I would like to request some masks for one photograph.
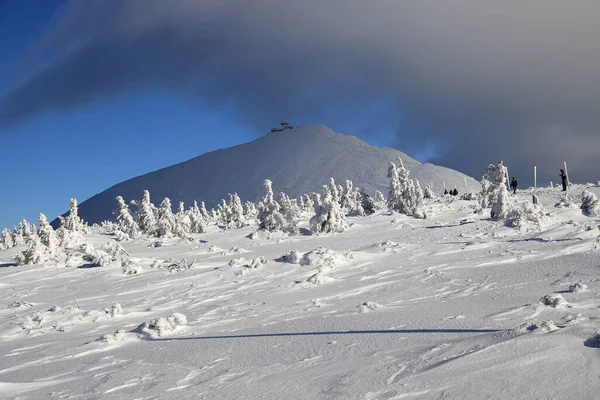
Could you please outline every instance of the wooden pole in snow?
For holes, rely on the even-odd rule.
[[[506,176],[506,180],[507,190],[510,191],[510,183],[509,178],[508,169],[505,165],[504,167]]]
[[[566,182],[567,192],[568,190],[569,183],[570,181],[567,166],[566,160],[564,163],[564,171],[566,175]]]
[[[465,193],[468,193],[469,191],[469,189],[467,183],[466,177],[464,177],[465,189]]]
[[[536,192],[537,188],[537,179],[536,166],[534,166],[534,192]]]

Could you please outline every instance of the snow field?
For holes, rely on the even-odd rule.
[[[160,247],[147,237],[121,242],[135,275],[123,270],[122,260],[99,263],[73,258],[61,265],[14,266],[10,257],[25,248],[21,246],[0,252],[0,398],[40,399],[91,398],[371,399],[597,398],[600,365],[598,338],[600,311],[598,220],[577,206],[557,207],[560,191],[540,188],[538,196],[547,214],[541,225],[508,226],[507,222],[490,220],[489,213],[474,214],[478,202],[445,198],[423,200],[429,219],[417,219],[385,211],[366,217],[348,217],[349,228],[341,233],[313,235],[252,235],[257,226],[225,231],[210,223],[205,226],[206,232],[187,239],[162,239]],[[82,236],[96,253],[115,254],[111,237],[94,232]],[[570,204],[581,205],[581,190],[573,190]],[[531,199],[530,193],[522,190],[515,199],[519,204]],[[308,228],[310,214],[303,215],[298,228]]]

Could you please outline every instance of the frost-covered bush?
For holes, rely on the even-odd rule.
[[[279,206],[280,204],[280,212],[283,218],[284,222],[283,231],[289,234],[294,235],[298,233],[297,221],[299,220],[300,211],[295,201],[289,198],[283,191],[280,195]]]
[[[551,294],[549,295],[543,296],[540,300],[541,303],[555,308],[568,307],[570,307],[569,303],[564,299],[564,297],[559,294]]]
[[[332,196],[330,186],[326,185],[323,187],[324,193],[322,198],[320,198],[320,203],[315,205],[315,210],[316,214],[310,220],[310,228],[313,233],[332,232],[342,232],[349,227],[344,214],[338,202],[334,201],[334,197]]]
[[[585,292],[587,289],[587,285],[584,284],[580,282],[576,282],[576,283],[569,286],[569,292],[576,293],[581,292]]]
[[[424,190],[423,195],[424,198],[427,199],[433,199],[436,197],[434,192],[430,186],[431,185],[427,185]]]
[[[521,208],[514,208],[510,210],[506,217],[512,227],[521,228],[525,227],[528,224],[532,224],[541,227],[544,222],[548,220],[547,214],[541,205],[527,201],[527,202],[522,203]]]
[[[582,200],[581,209],[588,215],[594,217],[600,217],[600,205],[597,197],[592,191],[585,190],[582,194]]]
[[[163,268],[170,272],[170,273],[175,272],[180,272],[192,269],[195,263],[195,259],[188,263],[185,259],[180,260],[170,259],[162,262],[158,267]]]
[[[144,334],[148,334],[152,336],[162,336],[167,333],[171,332],[175,330],[179,327],[187,324],[187,320],[184,314],[178,313],[174,313],[167,317],[156,318],[147,323],[144,323],[137,327],[135,331]]]
[[[506,219],[513,209],[514,208],[508,191],[504,185],[501,185],[498,189],[496,193],[496,200],[493,204],[491,210],[491,218],[497,220],[502,219]]]

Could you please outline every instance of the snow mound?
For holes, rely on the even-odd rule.
[[[187,320],[184,314],[178,313],[174,313],[167,317],[160,317],[144,323],[138,326],[135,330],[136,332],[149,335],[152,337],[156,336],[160,337],[175,330],[179,327],[187,324]]]
[[[185,259],[180,260],[170,259],[162,262],[158,267],[166,269],[170,273],[176,272],[180,272],[192,269],[195,263],[195,259],[188,263]]]
[[[315,285],[321,285],[325,284],[328,280],[330,280],[320,268],[316,273],[307,278],[307,282],[312,284]]]
[[[319,248],[303,255],[302,259],[300,261],[301,265],[311,266],[321,268],[328,268],[332,269],[341,264],[346,264],[354,260],[352,253],[348,252],[342,254],[326,248]]]
[[[559,294],[550,294],[545,296],[544,296],[539,300],[542,304],[556,308],[558,308],[569,307],[569,303]]]
[[[530,224],[539,227],[548,220],[547,214],[544,210],[541,205],[527,201],[521,204],[521,208],[513,208],[508,213],[507,219],[510,225],[511,226],[517,228],[523,228]]]
[[[300,264],[304,254],[299,251],[295,250],[291,250],[279,258],[278,257],[277,261],[287,263],[296,264]]]
[[[587,289],[587,285],[584,284],[580,282],[578,282],[574,284],[569,286],[569,291],[573,293],[581,292],[585,292]]]
[[[262,256],[256,258],[248,260],[249,259],[241,258],[233,259],[229,261],[228,266],[234,268],[243,268],[238,274],[242,275],[246,274],[249,270],[256,269],[260,266],[266,264],[268,261],[266,257]]]
[[[368,301],[361,304],[358,308],[358,309],[360,313],[365,313],[377,310],[378,309],[382,307],[379,304],[375,302]]]

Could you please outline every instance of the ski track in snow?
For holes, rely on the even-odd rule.
[[[472,212],[476,202],[439,200],[426,202],[434,218],[423,221],[385,212],[362,218],[349,218],[352,228],[340,234],[250,240],[251,227],[223,232],[212,224],[204,234],[194,236],[194,241],[166,240],[164,247],[150,247],[147,237],[122,243],[143,269],[138,275],[123,275],[120,268],[79,268],[56,266],[12,266],[10,259],[21,247],[0,252],[0,399],[107,399],[116,398],[161,399],[217,398],[222,399],[415,399],[598,398],[600,368],[597,332],[600,328],[598,220],[584,215],[578,208],[554,208],[560,192],[542,188],[537,194],[552,218],[544,227],[518,230]],[[158,335],[135,330],[140,324],[175,313],[184,314],[188,323]],[[152,267],[154,260],[173,259],[197,260],[192,269],[178,272]],[[314,254],[302,265],[275,261],[291,250]],[[240,259],[250,260],[263,256],[268,262],[252,269],[244,266]],[[97,247],[112,239],[93,232],[86,238]],[[566,302],[557,304],[539,302],[543,296],[560,294]],[[586,291],[571,293],[568,287],[579,281],[588,286]],[[124,312],[109,312],[116,301]],[[305,214],[300,227],[306,227],[310,216]],[[530,193],[522,191],[517,199],[530,198]]]

